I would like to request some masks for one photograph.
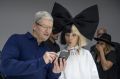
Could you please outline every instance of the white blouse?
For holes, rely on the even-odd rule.
[[[79,53],[78,52],[78,46],[75,47],[70,49],[70,56],[68,57],[66,66],[64,71],[62,72],[61,73],[61,77],[60,75],[59,79],[99,79],[98,73],[95,62],[94,61],[90,52],[87,50],[83,48],[80,48]],[[66,51],[66,49],[63,50]]]

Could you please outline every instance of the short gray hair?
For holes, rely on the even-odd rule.
[[[39,11],[37,12],[36,12],[34,20],[34,22],[37,22],[44,18],[46,18],[52,21],[53,21],[53,16],[52,18],[51,14],[46,11]]]

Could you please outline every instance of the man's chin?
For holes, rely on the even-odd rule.
[[[49,37],[48,37],[43,40],[46,41],[47,41]]]

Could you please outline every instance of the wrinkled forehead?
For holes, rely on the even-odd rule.
[[[40,20],[37,22],[43,25],[49,26],[53,26],[53,21],[47,18],[44,18]]]

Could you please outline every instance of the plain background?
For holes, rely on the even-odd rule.
[[[20,33],[18,34],[26,33],[28,31],[32,32],[32,25],[35,12],[39,11],[40,10],[46,10],[51,13],[53,5],[55,1],[56,0],[0,0],[0,49],[1,51],[5,43],[10,36],[15,33]],[[100,21],[98,26],[100,27],[103,26],[107,28],[109,34],[111,34],[112,38],[112,40],[116,42],[120,42],[120,8],[120,0],[58,0],[56,1],[62,5],[67,8],[73,17],[80,12],[86,8],[95,4],[97,4],[99,9],[99,13]],[[93,42],[90,42],[87,47],[89,50],[89,46],[93,44]]]

